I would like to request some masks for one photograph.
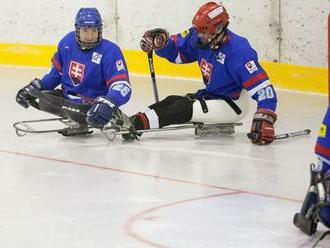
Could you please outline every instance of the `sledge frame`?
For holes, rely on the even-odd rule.
[[[71,129],[74,130],[80,127],[76,125],[73,125],[71,120],[67,118],[47,118],[49,119],[44,119],[21,121],[15,122],[13,125],[17,136],[23,137],[28,133],[33,133],[37,134],[46,133],[60,132],[67,129]],[[172,125],[158,129],[137,130],[134,132],[138,135],[144,133],[148,133],[179,130],[188,129],[195,129],[195,136],[203,136],[207,134],[202,130],[212,133],[213,129],[215,134],[219,135],[219,130],[221,134],[221,129],[227,130],[229,129],[233,131],[231,133],[226,131],[222,134],[234,134],[234,126],[242,126],[242,123],[217,123],[213,124],[201,123],[189,123],[185,124]],[[105,136],[110,142],[118,135],[130,134],[133,133],[129,130],[116,127],[110,124],[109,126],[105,126],[103,129],[99,129]],[[41,123],[54,123],[59,122],[65,125],[63,128],[40,129],[36,129],[32,124]],[[90,130],[98,129],[99,128],[89,127]]]

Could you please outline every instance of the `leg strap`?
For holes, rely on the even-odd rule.
[[[242,112],[242,111],[239,107],[231,98],[227,97],[223,97],[222,99],[234,110],[237,115],[241,114]]]
[[[208,112],[208,108],[206,103],[204,99],[201,99],[197,101],[201,102],[200,103],[203,113],[207,113]]]

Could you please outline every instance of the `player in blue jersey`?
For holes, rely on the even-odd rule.
[[[46,92],[51,100],[39,102],[39,108],[44,111],[60,116],[65,117],[70,116],[84,126],[90,125],[98,127],[102,127],[112,118],[116,109],[127,102],[130,98],[131,94],[131,89],[128,71],[125,60],[119,46],[112,42],[102,38],[102,20],[97,8],[81,8],[78,12],[75,19],[75,31],[69,32],[59,43],[57,49],[52,59],[52,66],[49,72],[40,79],[36,78],[26,86],[17,92],[16,101],[25,108],[29,107],[34,99],[28,92],[32,89],[37,89]],[[83,118],[74,118],[74,114],[70,113],[71,106],[62,106],[71,102],[89,106],[88,114]]]
[[[143,51],[149,53],[154,50],[157,55],[165,58],[172,63],[183,64],[197,61],[202,74],[205,87],[194,94],[186,96],[170,96],[158,103],[152,105],[143,113],[139,113],[131,117],[136,129],[160,128],[168,125],[185,123],[189,121],[200,122],[232,123],[241,120],[246,112],[247,104],[246,91],[258,104],[253,120],[251,131],[248,136],[254,144],[267,144],[272,142],[275,138],[273,125],[277,117],[275,113],[277,102],[276,94],[267,74],[258,62],[258,55],[245,38],[238,35],[228,29],[229,17],[227,12],[223,5],[211,1],[201,6],[192,21],[193,27],[181,33],[170,36],[166,30],[158,28],[145,32],[140,44]]]
[[[310,173],[311,174],[310,185],[302,206],[300,212],[295,214],[294,219],[294,224],[306,234],[311,235],[316,232],[318,222],[323,223],[326,227],[330,228],[330,106],[328,106],[327,112],[321,125],[315,148],[315,152],[319,160],[317,165],[311,164]]]

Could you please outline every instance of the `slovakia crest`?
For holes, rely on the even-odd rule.
[[[251,74],[258,70],[258,69],[254,61],[252,60],[247,63],[245,65],[246,68],[249,72]]]
[[[202,73],[205,84],[208,84],[210,81],[212,73],[213,67],[214,66],[210,63],[209,63],[204,59],[202,59],[200,64],[200,68]]]
[[[121,59],[116,61],[116,66],[118,71],[125,70],[124,64],[122,60]]]
[[[84,77],[84,75],[85,65],[75,61],[71,60],[69,69],[69,73],[71,80],[74,85],[75,86],[81,83]]]

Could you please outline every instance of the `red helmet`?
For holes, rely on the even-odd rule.
[[[226,27],[228,25],[229,21],[229,16],[226,10],[223,5],[215,3],[216,2],[209,2],[201,6],[195,15],[192,22],[193,25],[196,29],[199,34],[201,34],[209,36],[213,36],[221,32],[222,27]]]

